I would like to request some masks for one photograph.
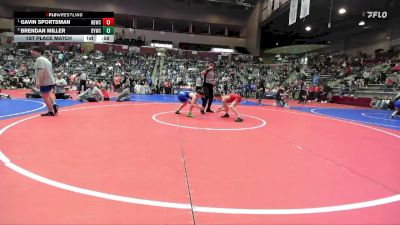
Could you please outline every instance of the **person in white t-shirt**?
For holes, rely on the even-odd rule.
[[[35,72],[36,83],[36,87],[40,89],[41,94],[48,109],[48,113],[41,114],[41,116],[53,116],[57,114],[58,110],[58,105],[56,104],[54,92],[55,82],[51,62],[46,58],[42,56],[45,51],[41,48],[33,48],[31,52],[32,56],[36,58],[36,61],[34,66]]]
[[[364,83],[366,88],[368,86],[371,75],[369,69],[366,69],[363,73]]]
[[[201,90],[203,89],[202,84],[203,86],[203,81],[201,76],[200,76],[198,77],[197,77],[195,82],[196,86],[196,90],[195,88],[196,91]]]

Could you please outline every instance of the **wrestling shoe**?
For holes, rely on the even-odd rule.
[[[58,113],[59,107],[57,104],[54,104],[53,107],[54,115],[56,115]]]
[[[46,113],[40,115],[42,116],[54,116],[54,113],[52,112],[48,112]]]

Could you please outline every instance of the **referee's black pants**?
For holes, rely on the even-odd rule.
[[[203,86],[203,90],[205,94],[205,96],[202,100],[202,105],[208,112],[209,110],[210,112],[213,99],[213,85],[208,83],[205,83]],[[207,104],[208,102],[208,107]],[[207,109],[206,108],[207,105]]]
[[[85,80],[80,80],[79,89],[78,93],[81,93],[82,89],[83,86],[83,91],[86,91],[87,87],[87,81]]]

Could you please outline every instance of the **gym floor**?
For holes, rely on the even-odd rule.
[[[272,100],[265,100],[261,107],[250,101],[246,101],[238,108],[243,115],[244,123],[235,123],[233,118],[220,118],[219,114],[201,115],[196,109],[193,118],[173,114],[178,104],[175,96],[153,95],[149,96],[132,96],[132,101],[123,103],[109,102],[80,104],[73,100],[60,100],[61,112],[57,117],[39,117],[45,107],[40,99],[26,99],[0,100],[0,200],[0,224],[400,224],[398,213],[400,209],[400,153],[399,149],[400,121],[388,119],[390,112],[342,105],[313,103],[302,105],[291,103],[291,109],[272,107]]]

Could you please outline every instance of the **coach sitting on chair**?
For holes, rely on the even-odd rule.
[[[104,97],[102,93],[99,88],[95,85],[95,82],[90,82],[89,87],[86,91],[79,95],[78,96],[78,101],[85,102],[95,102],[104,101]]]

